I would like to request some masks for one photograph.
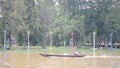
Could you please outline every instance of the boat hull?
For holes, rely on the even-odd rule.
[[[40,54],[41,56],[48,57],[85,57],[85,55],[61,55],[49,54]]]

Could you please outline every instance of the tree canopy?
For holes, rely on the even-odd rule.
[[[0,31],[1,43],[3,39],[3,30],[6,29],[7,31],[7,36],[14,36],[16,39],[18,44],[21,45],[22,45],[27,42],[27,31],[30,31],[30,43],[33,45],[40,45],[44,47],[44,46],[49,45],[50,41],[50,32],[52,32],[53,45],[56,46],[63,46],[65,41],[67,46],[68,45],[70,44],[69,42],[71,38],[71,33],[74,32],[75,45],[78,46],[87,42],[91,42],[92,33],[94,30],[97,34],[97,39],[98,41],[108,39],[109,35],[109,33],[113,33],[114,34],[113,36],[114,42],[120,42],[119,40],[120,38],[120,1],[118,0],[0,0],[0,16],[2,16],[0,19]]]

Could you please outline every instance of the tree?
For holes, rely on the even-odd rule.
[[[84,19],[84,15],[81,14],[79,10],[77,11],[73,11],[70,9],[68,8],[72,5],[68,3],[71,3],[67,0],[68,1],[61,1],[57,2],[59,3],[59,6],[56,8],[59,8],[59,15],[55,17],[57,18],[54,19],[54,21],[51,26],[53,31],[54,32],[56,37],[59,37],[56,39],[60,42],[57,42],[61,45],[63,45],[64,40],[65,41],[69,41],[67,42],[69,43],[71,37],[71,33],[74,32],[79,38],[77,38],[75,39],[76,43],[76,45],[81,41],[82,44],[84,37],[84,21],[83,23]],[[77,9],[74,9],[74,7],[71,9],[75,10]],[[81,37],[81,40],[80,38]]]
[[[6,30],[7,30],[7,37],[8,39],[11,39],[11,37],[8,37],[10,34],[11,36],[11,31],[7,29],[10,29],[8,28],[10,24],[10,22],[8,22],[12,19],[10,15],[10,14],[13,10],[12,6],[13,0],[9,1],[1,0],[0,2],[1,12],[2,17],[3,16],[2,20],[3,19],[1,23],[1,41],[3,45],[3,39],[4,35],[3,37],[3,31]]]

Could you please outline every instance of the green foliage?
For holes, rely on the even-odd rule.
[[[79,46],[81,44],[91,39],[92,33],[94,31],[98,32],[97,33],[97,38],[100,39],[102,38],[102,40],[106,38],[108,38],[109,33],[113,32],[114,34],[114,38],[113,38],[116,42],[119,38],[120,31],[119,33],[120,27],[120,14],[119,1],[117,0],[116,1],[110,0],[58,0],[60,1],[56,0],[1,0],[0,2],[0,6],[2,9],[0,13],[2,14],[4,18],[1,18],[0,25],[1,26],[0,31],[1,37],[3,37],[3,31],[6,27],[7,31],[7,35],[10,35],[15,37],[20,45],[27,42],[27,31],[30,31],[30,41],[33,45],[40,44],[44,47],[44,45],[49,45],[50,43],[50,33],[52,30],[53,34],[52,33],[53,40],[53,45],[57,46],[60,45],[64,45],[64,42],[66,42],[68,46],[71,38],[71,33],[74,32],[74,35],[75,45]],[[2,38],[1,38],[2,40],[4,39]]]

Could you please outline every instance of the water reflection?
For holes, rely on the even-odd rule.
[[[93,68],[96,68],[96,60],[97,59],[93,58]]]
[[[7,57],[8,57],[6,52],[2,53],[0,53],[0,68],[13,68],[13,66],[8,62]]]
[[[26,63],[25,68],[28,68],[29,67],[30,57],[29,49],[28,48],[26,55]]]

